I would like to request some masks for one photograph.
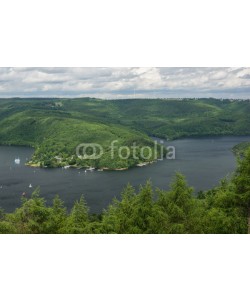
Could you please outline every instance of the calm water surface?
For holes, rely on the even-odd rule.
[[[4,208],[7,212],[12,211],[20,204],[20,198],[23,192],[29,196],[36,186],[40,186],[42,195],[50,202],[57,193],[62,198],[68,208],[72,207],[73,202],[83,194],[92,212],[97,213],[108,206],[113,197],[118,196],[124,187],[128,182],[137,187],[150,178],[154,185],[161,188],[167,189],[175,172],[180,171],[186,176],[189,184],[195,187],[196,191],[209,189],[217,185],[218,181],[235,170],[236,166],[236,160],[231,150],[233,146],[243,141],[250,141],[250,137],[218,137],[214,138],[184,139],[164,143],[176,147],[176,159],[159,161],[146,167],[136,168],[125,171],[88,172],[86,173],[82,170],[70,169],[66,170],[60,169],[45,169],[33,168],[25,166],[25,161],[31,157],[33,150],[25,147],[16,147],[0,146],[0,207]],[[15,164],[15,158],[20,158],[20,165]],[[31,183],[32,188],[28,187]]]

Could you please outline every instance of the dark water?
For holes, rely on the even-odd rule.
[[[7,212],[12,211],[20,204],[20,197],[24,191],[29,196],[36,186],[40,186],[42,196],[49,200],[53,199],[55,194],[59,194],[68,208],[72,207],[74,200],[78,199],[83,193],[92,212],[99,212],[108,205],[114,196],[118,196],[125,185],[129,182],[137,187],[148,179],[151,179],[154,185],[158,187],[167,189],[175,172],[179,171],[186,175],[189,184],[195,187],[196,191],[209,189],[217,185],[220,179],[234,171],[236,167],[236,160],[231,150],[233,146],[243,141],[250,141],[250,137],[219,137],[214,138],[185,139],[164,143],[176,147],[176,160],[164,160],[144,167],[131,169],[127,171],[85,172],[83,170],[69,169],[65,170],[61,169],[44,169],[25,167],[25,161],[32,155],[33,149],[22,147],[16,147],[0,146],[0,207],[4,208]],[[14,160],[19,157],[21,161],[20,165],[16,165]],[[28,188],[31,183],[33,188]]]

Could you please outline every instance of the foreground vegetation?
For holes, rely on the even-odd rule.
[[[250,202],[250,148],[241,160],[235,173],[230,180],[223,180],[217,188],[206,192],[201,192],[195,198],[192,188],[188,186],[182,174],[177,174],[171,186],[170,192],[158,189],[154,190],[149,182],[142,186],[138,194],[130,184],[125,188],[121,196],[121,201],[116,200],[100,215],[91,215],[83,197],[75,203],[69,215],[59,197],[55,197],[52,206],[47,206],[45,200],[40,197],[38,189],[34,192],[30,199],[22,198],[22,205],[12,213],[6,214],[2,211],[0,215],[0,233],[121,233],[198,233],[248,233],[248,218]]]
[[[245,155],[247,149],[250,148],[250,142],[243,142],[239,144],[237,144],[237,145],[233,147],[233,153],[237,156],[241,157]]]
[[[79,99],[0,99],[0,144],[11,145],[25,145],[34,147],[35,151],[30,164],[43,167],[60,167],[68,165],[79,167],[85,167],[89,166],[98,168],[121,169],[132,167],[140,163],[152,161],[154,157],[143,158],[139,149],[145,146],[153,149],[153,142],[150,136],[171,139],[194,136],[225,135],[250,135],[250,101],[237,101],[209,99],[197,99],[171,100],[155,99],[113,100],[109,101],[87,98]],[[104,148],[104,154],[99,160],[82,160],[77,157],[75,149],[80,143],[98,143]],[[114,159],[110,159],[111,153],[110,145],[113,140],[118,140],[117,146],[126,146],[131,148],[135,142],[139,148],[137,154],[138,160],[130,156],[126,159],[120,159],[117,150],[114,154]]]

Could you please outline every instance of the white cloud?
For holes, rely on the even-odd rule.
[[[250,68],[162,68],[150,67],[136,68],[131,68],[0,68],[0,97],[25,96],[66,96],[91,96],[109,98],[124,97],[132,97],[136,89],[136,97],[207,97],[211,96],[218,97],[250,98]]]

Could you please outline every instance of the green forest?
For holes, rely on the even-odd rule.
[[[75,202],[73,207],[69,213],[63,203],[57,195],[54,199],[52,206],[46,205],[46,201],[40,196],[38,188],[29,199],[22,197],[20,206],[12,213],[5,213],[1,209],[0,216],[0,233],[47,234],[94,234],[145,234],[201,234],[205,233],[230,234],[243,234],[248,233],[248,221],[250,205],[250,148],[248,148],[242,157],[238,159],[238,167],[232,177],[221,181],[218,187],[208,191],[199,193],[195,197],[192,187],[188,186],[183,175],[177,173],[168,191],[162,190],[153,187],[149,181],[137,191],[129,184],[124,189],[121,196],[121,201],[114,199],[111,205],[99,215],[90,214],[87,206],[84,197]]]
[[[250,101],[212,99],[139,99],[107,100],[87,98],[66,99],[42,98],[15,98],[11,99],[0,99],[0,145],[21,145],[34,147],[35,151],[29,165],[44,167],[64,167],[62,166],[104,168],[113,170],[118,169],[125,169],[136,166],[137,164],[154,160],[154,155],[146,158],[141,156],[140,149],[145,146],[153,149],[154,145],[151,137],[157,137],[170,140],[185,137],[215,136],[230,135],[250,135]],[[101,145],[105,151],[102,157],[96,160],[87,160],[79,159],[76,154],[76,147],[82,143],[96,143]],[[131,148],[135,142],[138,147],[137,159],[131,156],[126,159],[121,159],[116,151],[112,160],[110,158],[110,145],[113,140],[118,140],[117,146],[126,146]]]
[[[233,147],[233,149],[232,149],[234,154],[241,157],[242,155],[243,157],[245,153],[248,148],[250,148],[250,142],[243,142]]]

